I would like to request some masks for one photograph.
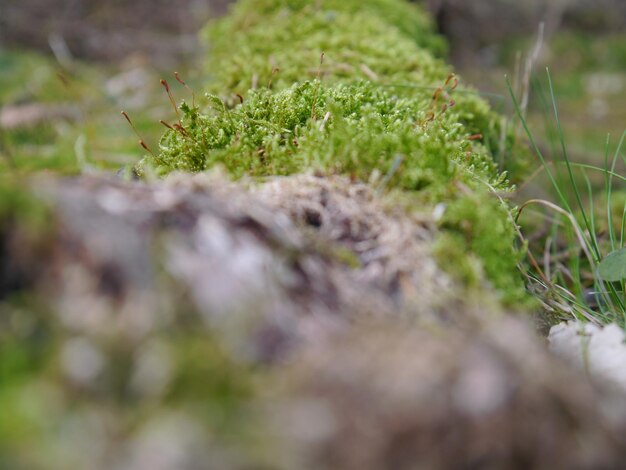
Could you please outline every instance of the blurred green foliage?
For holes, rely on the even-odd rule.
[[[65,174],[77,174],[89,168],[114,169],[137,161],[144,152],[137,144],[137,138],[119,113],[121,109],[131,108],[134,124],[147,142],[155,142],[161,131],[157,116],[167,116],[167,103],[160,89],[156,72],[146,69],[147,78],[142,93],[146,97],[140,110],[133,102],[133,89],[116,95],[107,89],[107,82],[123,71],[110,66],[99,66],[73,62],[70,70],[60,66],[54,59],[40,54],[23,51],[0,49],[0,102],[3,106],[4,120],[17,122],[0,127],[0,172],[14,172],[21,174],[44,170]]]

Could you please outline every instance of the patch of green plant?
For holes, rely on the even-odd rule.
[[[173,171],[200,172],[219,164],[234,177],[282,175],[311,171],[346,174],[364,181],[384,181],[385,187],[409,190],[421,204],[449,203],[452,212],[442,230],[462,234],[464,245],[482,263],[488,278],[509,301],[522,297],[523,288],[515,267],[518,258],[507,212],[489,191],[508,191],[509,184],[494,164],[497,153],[510,150],[513,139],[502,127],[502,118],[471,90],[459,87],[459,80],[441,60],[435,58],[424,37],[434,37],[421,11],[401,1],[375,0],[366,3],[325,1],[314,3],[295,1],[239,2],[232,15],[211,25],[205,32],[212,50],[208,62],[212,81],[208,87],[225,98],[210,93],[191,104],[183,102],[177,120],[163,136],[157,153],[139,163],[138,172],[153,171],[163,175]],[[468,238],[463,219],[473,227],[473,235]],[[393,23],[400,15],[405,19],[397,25]]]
[[[0,50],[0,106],[5,111],[6,127],[0,126],[0,172],[5,173],[27,174],[42,170],[52,171],[64,174],[76,174],[87,168],[100,168],[113,169],[136,161],[140,158],[142,150],[130,137],[132,132],[119,114],[120,109],[127,108],[126,96],[110,94],[105,84],[111,76],[120,71],[110,67],[89,65],[75,61],[70,70],[62,68],[52,57],[21,50]],[[157,74],[144,91],[148,110],[132,112],[134,124],[148,142],[157,140],[162,129],[154,117],[146,114],[164,108],[163,116],[167,107],[163,102]],[[20,122],[19,114],[26,114],[25,122]],[[146,69],[146,74],[153,72]]]
[[[5,292],[0,292],[0,405],[4,410],[0,423],[0,468],[30,468],[24,463],[28,460],[22,458],[32,454],[33,445],[37,446],[41,445],[40,436],[51,427],[51,415],[45,405],[51,391],[43,386],[56,358],[59,337],[54,325],[54,315],[46,305],[46,301],[27,289],[7,292],[6,285],[0,287]],[[2,243],[2,232],[0,228],[0,246]],[[30,243],[24,239],[24,246]]]
[[[10,175],[0,175],[0,230],[6,230],[18,222],[30,233],[37,234],[46,227],[49,221],[49,211],[46,205],[39,199],[18,179]]]
[[[545,42],[540,63],[548,64],[555,73],[553,77],[554,90],[561,112],[561,124],[567,136],[570,153],[580,161],[601,166],[602,156],[607,131],[616,136],[620,134],[626,121],[626,109],[623,90],[626,85],[626,36],[622,33],[595,34],[576,31],[558,31]],[[544,110],[551,107],[549,93],[543,81],[535,78],[531,83],[531,90],[527,116],[528,123],[534,130],[553,125],[544,119]],[[500,63],[511,71],[515,66],[519,50],[530,48],[530,38],[512,38],[503,42]],[[553,139],[536,136],[542,145],[550,145]],[[603,181],[597,186],[590,173],[595,188],[600,190]]]
[[[210,113],[201,113],[199,109],[183,103],[181,121],[163,136],[156,159],[156,171],[162,174],[175,170],[198,172],[219,164],[226,168],[233,177],[283,175],[309,171],[348,174],[365,181],[375,180],[375,175],[384,175],[388,186],[412,191],[418,200],[430,205],[449,200],[453,212],[444,228],[468,235],[462,220],[470,224],[473,231],[465,246],[484,263],[488,277],[509,301],[520,299],[523,291],[517,271],[513,232],[506,212],[489,192],[484,182],[499,190],[508,190],[507,181],[498,174],[491,156],[484,146],[472,140],[465,127],[457,121],[454,112],[439,112],[432,120],[432,97],[428,94],[401,97],[370,82],[329,86],[317,81],[299,83],[277,93],[266,89],[252,91],[243,104],[229,110],[216,96],[209,97],[214,106]]]
[[[208,412],[217,413],[235,412],[238,405],[252,396],[253,384],[251,371],[245,366],[237,362],[221,348],[216,338],[211,335],[207,338],[206,330],[196,336],[191,331],[184,331],[172,338],[170,342],[176,364],[176,372],[168,391],[168,401],[174,404],[194,403],[211,408]]]
[[[444,67],[431,56],[440,54],[444,48],[444,41],[434,34],[429,17],[416,6],[394,0],[370,0],[365,3],[354,0],[326,0],[315,2],[296,0],[273,0],[251,1],[238,1],[229,17],[210,24],[203,32],[211,51],[208,59],[207,70],[219,92],[231,89],[246,92],[254,82],[265,87],[276,66],[282,70],[272,79],[275,86],[283,86],[315,76],[321,51],[328,55],[325,74],[352,79],[379,73],[381,79],[387,81],[410,75],[420,77],[429,76],[433,69]],[[416,82],[425,85],[423,80]],[[364,66],[371,67],[370,72]]]
[[[393,25],[404,34],[410,37],[421,46],[431,49],[433,53],[444,51],[446,47],[445,41],[440,37],[434,37],[434,26],[430,17],[420,5],[410,5],[406,2],[399,2],[395,0],[369,0],[365,3],[357,0],[324,0],[313,3],[307,0],[267,0],[255,1],[248,0],[239,2],[237,8],[231,16],[236,18],[240,12],[245,16],[253,10],[265,15],[277,13],[308,11],[312,7],[316,9],[332,13],[337,12],[352,14],[357,14],[364,11],[373,16],[379,17],[389,24]]]
[[[0,49],[0,96],[4,105],[8,104],[25,103],[33,101],[46,103],[93,97],[98,91],[93,85],[100,78],[95,68],[87,67],[77,63],[74,71],[65,70],[53,60],[41,54],[20,50],[8,50]]]
[[[34,272],[39,269],[42,258],[49,254],[46,237],[50,234],[51,215],[48,207],[32,194],[30,188],[26,188],[15,178],[5,175],[0,175],[0,258],[2,262],[0,266],[0,391],[0,406],[17,392],[14,387],[41,370],[49,363],[51,343],[50,313],[40,305],[40,300],[27,293],[34,283]],[[6,412],[0,422],[0,443],[4,442],[7,435],[15,432],[19,433],[22,428],[11,429],[16,423],[11,421],[12,413]]]
[[[451,70],[438,56],[440,38],[434,34],[427,15],[414,5],[395,0],[371,0],[367,2],[326,0],[318,2],[268,0],[261,2],[242,1],[238,3],[231,15],[211,24],[203,32],[210,51],[206,65],[210,91],[224,96],[231,101],[234,92],[244,96],[250,89],[271,87],[276,90],[319,77],[327,84],[350,83],[369,80],[402,95],[433,94],[450,74]],[[455,93],[457,119],[467,126],[469,134],[482,133],[484,141],[499,159],[498,151],[504,153],[510,148],[502,144],[502,120],[472,88],[462,88]],[[319,60],[323,52],[323,64]]]
[[[532,283],[541,286],[545,296],[551,296],[560,300],[568,309],[561,313],[567,318],[573,316],[578,320],[605,323],[616,322],[626,328],[626,280],[622,278],[620,262],[626,241],[626,207],[623,203],[623,197],[614,197],[614,186],[617,181],[626,182],[626,178],[615,171],[620,160],[626,163],[626,156],[623,151],[626,135],[626,130],[615,146],[614,152],[610,152],[611,141],[610,136],[606,138],[604,166],[575,162],[570,157],[555,96],[552,78],[548,72],[547,78],[551,109],[553,116],[552,151],[560,153],[561,161],[549,162],[546,158],[521,111],[512,91],[509,87],[518,115],[553,191],[553,200],[530,200],[522,206],[523,210],[531,206],[540,206],[547,209],[551,220],[549,238],[540,249],[534,246],[535,262],[530,264],[527,274]],[[602,188],[594,187],[589,176],[594,173],[602,178],[604,184]],[[543,268],[535,261],[543,257]],[[621,206],[615,206],[616,201],[621,201]]]
[[[31,189],[24,186],[23,182],[11,175],[0,174],[0,273],[0,405],[5,411],[0,421],[0,467],[17,468],[12,460],[3,460],[18,447],[23,450],[23,442],[42,425],[42,417],[36,415],[41,409],[34,408],[26,384],[36,375],[48,369],[54,344],[51,326],[51,314],[29,290],[33,287],[35,270],[40,269],[41,259],[48,255],[46,238],[50,233],[51,214],[48,207],[33,195]]]
[[[626,249],[622,247],[608,254],[600,263],[598,269],[598,274],[601,279],[607,282],[620,282],[626,279]]]
[[[396,157],[403,159],[391,178],[397,185],[406,189],[440,188],[448,184],[462,167],[483,178],[492,179],[497,177],[492,159],[479,143],[471,146],[467,129],[455,119],[454,113],[443,112],[432,118],[429,95],[424,94],[403,98],[370,82],[349,85],[341,84],[330,87],[318,81],[298,83],[278,93],[265,89],[253,91],[242,105],[229,109],[216,97],[212,96],[213,110],[205,114],[183,102],[181,122],[164,134],[160,144],[160,151],[155,159],[158,172],[165,173],[176,170],[201,171],[220,163],[235,177],[281,175],[311,170],[318,170],[352,174],[367,181],[374,170],[386,174],[391,171]]]
[[[452,271],[460,269],[463,276],[475,283],[481,279],[474,274],[476,270],[475,262],[464,262],[462,253],[470,253],[480,261],[486,278],[502,293],[505,301],[509,303],[526,303],[526,294],[520,287],[522,277],[517,268],[522,258],[522,252],[511,250],[515,236],[514,227],[510,220],[509,208],[505,206],[497,199],[478,191],[472,194],[458,199],[449,204],[442,221],[442,226],[455,234],[455,238],[445,245],[439,244],[439,257],[448,260],[448,268]],[[451,244],[455,245],[456,256],[450,257],[443,253]]]

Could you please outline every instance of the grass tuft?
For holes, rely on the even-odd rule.
[[[531,285],[540,286],[541,296],[561,319],[575,319],[603,324],[616,322],[626,329],[626,301],[624,280],[615,281],[601,275],[599,269],[611,254],[625,247],[626,203],[620,209],[619,226],[615,222],[615,213],[613,205],[615,201],[614,180],[626,181],[624,177],[615,172],[618,159],[626,160],[623,152],[626,130],[622,135],[610,160],[610,135],[606,139],[604,167],[575,162],[570,159],[560,118],[551,75],[547,70],[549,102],[542,98],[551,108],[553,120],[547,128],[550,147],[560,152],[561,161],[549,162],[539,147],[509,83],[508,87],[518,117],[552,187],[555,202],[547,200],[530,200],[520,207],[518,216],[535,204],[549,209],[550,232],[539,239],[545,242],[532,246],[530,256],[544,260],[542,270],[537,263],[532,261],[525,271]],[[597,172],[602,176],[603,186],[595,184],[590,176]],[[598,202],[603,200],[604,210],[597,211]]]

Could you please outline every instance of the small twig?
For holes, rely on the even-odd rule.
[[[165,79],[161,79],[160,82],[163,87],[164,87],[169,98],[171,104],[174,110],[178,120],[180,124],[181,122],[180,115],[176,103],[172,94],[168,83]]]
[[[183,85],[187,90],[191,92],[192,96],[192,105],[195,109],[195,94],[193,90],[187,85],[185,81],[180,78],[179,72],[175,72],[174,75],[177,81]]]
[[[582,232],[581,232],[577,222],[572,214],[553,203],[545,200],[536,199],[532,199],[521,205],[515,219],[517,221],[525,208],[534,204],[542,205],[566,217],[570,221],[582,250],[585,254],[589,261],[591,266],[594,267],[595,263],[594,259],[588,249]]]
[[[279,71],[280,73],[280,68],[276,67],[274,67],[271,72],[271,73],[267,88],[270,90],[272,89],[272,84],[275,73],[276,75]]]
[[[539,29],[537,39],[533,48],[526,61],[525,65],[524,74],[521,81],[521,92],[522,92],[520,104],[520,109],[525,117],[529,101],[530,89],[530,82],[533,66],[539,57],[543,46],[544,38],[545,25],[542,21],[539,25]]]
[[[323,131],[327,122],[329,119],[331,115],[331,113],[329,110],[325,115],[320,125],[320,131]]]
[[[361,64],[360,68],[363,73],[371,80],[374,81],[378,81],[379,79],[378,75],[369,67],[365,64]]]
[[[161,162],[160,158],[156,156],[156,155],[148,146],[145,142],[132,121],[130,117],[126,111],[121,111],[121,113],[129,124],[134,132],[137,136],[139,138],[138,142],[140,146],[144,149],[149,152],[156,161]]]

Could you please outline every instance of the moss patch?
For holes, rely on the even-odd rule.
[[[181,116],[161,140],[158,155],[139,164],[140,173],[151,166],[161,175],[177,170],[197,172],[222,164],[235,179],[245,176],[262,177],[315,171],[325,174],[343,174],[384,187],[410,191],[420,211],[444,202],[449,209],[441,229],[461,242],[461,250],[476,258],[479,266],[508,303],[523,298],[523,287],[516,265],[518,259],[513,229],[500,202],[489,193],[489,186],[503,192],[510,188],[505,175],[499,174],[495,164],[503,137],[501,117],[470,89],[463,88],[444,62],[437,58],[438,41],[422,11],[401,1],[335,2],[268,1],[239,3],[231,16],[208,27],[205,33],[212,47],[208,65],[211,76],[208,89],[218,94],[205,94],[200,106],[183,103]]]
[[[325,83],[371,81],[396,93],[411,96],[431,97],[447,78],[452,70],[439,57],[444,48],[442,38],[434,34],[429,17],[418,7],[399,0],[338,1],[330,0],[316,2],[264,0],[260,2],[240,1],[229,17],[209,25],[204,33],[210,52],[206,65],[210,91],[230,96],[234,93],[245,95],[251,88],[264,88],[271,84],[272,89],[280,89],[320,76]],[[459,105],[455,111],[458,120],[466,126],[470,134],[482,133],[485,141],[494,152],[500,151],[502,118],[493,112],[472,88],[457,89],[454,98]],[[320,57],[324,53],[323,63],[320,68]]]

